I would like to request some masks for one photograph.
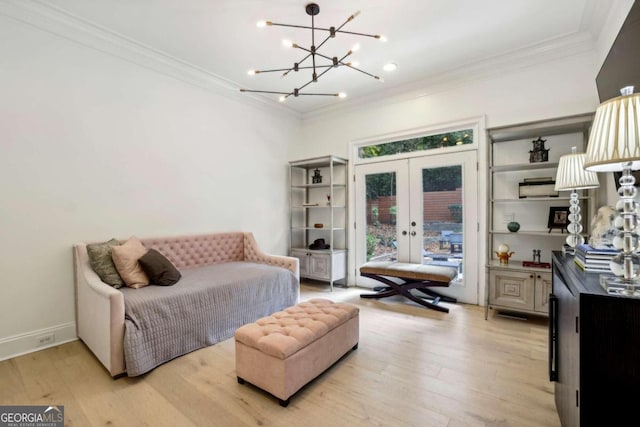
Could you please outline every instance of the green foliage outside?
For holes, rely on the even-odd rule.
[[[360,158],[372,158],[403,153],[428,150],[459,145],[471,144],[473,141],[473,129],[467,129],[458,131],[420,137],[368,146],[360,148],[359,153]]]
[[[420,137],[363,147],[359,148],[359,157],[365,159],[393,155],[401,153],[413,152],[473,143],[473,128],[457,131]],[[452,166],[427,169],[423,170],[423,188],[425,192],[446,191],[453,191],[462,186],[461,166]],[[394,172],[366,175],[366,194],[367,200],[373,200],[379,197],[396,195],[396,177]]]
[[[379,239],[375,236],[371,234],[367,234],[366,238],[366,242],[367,252],[366,260],[369,261],[373,255],[377,246],[379,242]]]
[[[377,206],[375,206],[371,208],[371,210],[372,222],[374,226],[378,226],[380,225],[379,218],[379,210]]]
[[[423,190],[426,192],[449,191],[453,191],[462,186],[462,169],[460,165],[453,166],[423,169]],[[384,196],[396,196],[396,177],[394,172],[389,173],[371,174],[366,176],[366,196],[367,200],[375,200]]]
[[[448,206],[448,208],[451,214],[454,221],[454,222],[461,223],[462,221],[462,204],[453,204]]]

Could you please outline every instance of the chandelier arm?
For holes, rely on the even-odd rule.
[[[316,52],[316,56],[317,55],[332,62],[333,62],[333,58],[329,58],[329,57],[320,53],[321,52]],[[341,59],[343,59],[350,55],[352,53],[348,53]],[[338,62],[340,62],[339,60]],[[319,65],[318,66],[319,68]]]
[[[378,80],[380,79],[380,77],[372,74],[360,69],[348,64],[349,63],[345,63],[339,62],[343,65],[367,75],[374,78]]]
[[[379,35],[367,34],[355,32],[348,31],[336,30],[336,32],[340,32],[341,33],[355,35],[369,37],[378,39],[382,36]]]
[[[313,53],[308,49],[303,47],[296,44],[295,47],[295,48],[308,52],[308,55],[306,56],[301,60],[297,63],[300,64],[304,62],[304,61],[313,56]]]
[[[317,82],[320,78],[330,70],[334,67],[328,67],[328,68],[318,75],[313,79],[308,82],[299,88],[298,87],[298,91],[302,90],[303,89],[310,84],[315,81]],[[315,72],[315,69],[314,70]]]
[[[263,73],[274,72],[287,71],[293,69],[291,68],[281,68],[283,69],[279,69],[261,70],[255,70],[255,73],[258,74]]]
[[[299,96],[339,96],[339,94],[321,93],[298,93]]]
[[[307,29],[311,29],[311,27],[302,25],[284,24],[271,22],[269,25],[270,26],[276,26],[287,27],[296,28]],[[327,29],[321,29],[323,30],[330,31]],[[322,28],[317,28],[320,29]]]
[[[284,95],[291,94],[288,92],[273,91],[257,90],[245,89],[241,88],[240,91],[243,92],[263,93],[278,94]]]
[[[328,36],[316,47],[316,51],[320,49],[331,37],[330,35]]]
[[[298,91],[302,90],[303,89],[313,82],[316,81],[316,83],[319,79],[321,77],[334,67],[329,67],[314,79],[311,80],[299,88],[298,87]],[[298,93],[299,95],[299,92]]]

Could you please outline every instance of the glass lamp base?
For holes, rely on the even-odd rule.
[[[600,275],[600,284],[608,294],[630,297],[640,298],[640,278],[629,279],[625,279],[622,277],[607,275]]]

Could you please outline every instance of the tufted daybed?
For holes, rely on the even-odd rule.
[[[245,324],[297,303],[299,296],[299,267],[297,258],[264,254],[258,247],[252,233],[233,232],[213,234],[160,238],[140,239],[146,248],[159,250],[183,275],[174,286],[147,286],[139,289],[125,288],[117,289],[103,282],[90,266],[85,242],[74,246],[77,334],[114,377],[125,373],[130,376],[140,375],[173,358],[232,337],[236,329]]]

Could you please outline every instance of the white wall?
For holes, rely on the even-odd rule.
[[[0,193],[2,200],[0,207],[0,359],[33,349],[37,337],[54,331],[57,342],[75,338],[72,244],[83,241],[102,241],[112,237],[157,236],[236,230],[253,231],[260,246],[267,252],[285,254],[288,242],[287,148],[297,142],[300,120],[247,106],[203,89],[0,15]]]
[[[294,157],[312,157],[329,153],[351,158],[350,147],[353,141],[364,140],[381,135],[392,134],[415,128],[433,127],[474,117],[485,117],[487,128],[559,117],[595,111],[598,101],[595,83],[595,75],[600,66],[596,52],[592,51],[587,53],[513,70],[509,72],[496,72],[489,77],[447,87],[422,95],[417,90],[415,95],[407,94],[362,107],[354,111],[341,111],[306,120],[303,129],[303,136],[295,147],[299,152],[293,153]],[[479,151],[480,173],[479,221],[481,229],[479,239],[478,255],[480,260],[486,259],[486,174],[486,143],[482,135]],[[355,257],[352,249],[349,254],[349,283],[355,283]],[[479,294],[482,301],[485,290],[484,270],[481,261],[479,275]],[[350,228],[349,247],[354,248],[354,232]],[[354,218],[353,202],[354,194],[351,190],[350,217]],[[425,87],[424,92],[431,89]]]

